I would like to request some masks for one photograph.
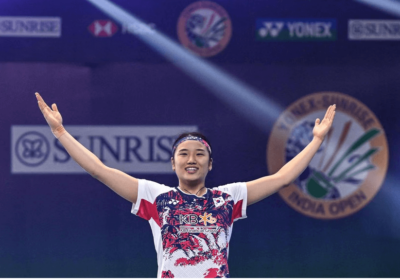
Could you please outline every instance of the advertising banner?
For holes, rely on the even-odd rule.
[[[256,40],[261,41],[333,41],[337,39],[337,32],[336,19],[291,19],[285,18],[281,19],[271,18],[258,18],[256,21]]]
[[[100,160],[108,166],[130,173],[173,173],[170,160],[171,156],[171,146],[179,133],[198,130],[196,126],[66,126],[67,131],[87,148],[98,156]],[[52,134],[48,126],[31,126],[11,126],[11,162],[11,173],[86,173],[79,165],[72,160],[61,144]]]
[[[13,17],[9,16],[7,17],[0,17],[0,36],[15,37],[61,37],[61,17]]]

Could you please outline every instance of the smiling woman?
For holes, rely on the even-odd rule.
[[[229,277],[228,260],[229,242],[231,237],[233,222],[239,219],[246,218],[246,207],[274,193],[297,178],[308,165],[320,146],[331,126],[335,113],[335,105],[329,107],[323,120],[316,119],[313,131],[314,138],[300,153],[282,167],[277,173],[248,182],[233,183],[213,188],[206,188],[205,179],[213,164],[211,145],[205,136],[196,132],[183,134],[178,137],[173,146],[171,159],[172,167],[178,177],[179,187],[170,187],[154,182],[142,179],[137,179],[120,171],[106,166],[92,153],[71,136],[62,125],[62,117],[54,103],[51,109],[37,92],[36,95],[39,107],[43,114],[53,133],[73,159],[85,170],[95,178],[102,182],[118,194],[132,203],[132,213],[149,221],[153,234],[158,260],[158,277],[167,278],[202,278]]]
[[[198,132],[192,132],[190,133],[183,133],[176,139],[173,145],[171,161],[173,170],[175,171],[178,177],[180,188],[192,194],[201,195],[205,191],[201,192],[205,187],[205,179],[207,174],[212,168],[212,156],[211,147],[208,142],[208,141],[204,135]],[[188,180],[185,179],[186,173],[194,176],[189,176]]]
[[[235,183],[209,189],[205,185],[205,180],[208,173],[212,168],[211,146],[205,136],[197,132],[183,134],[178,137],[173,146],[171,159],[172,167],[178,178],[179,186],[174,188],[145,180],[139,180],[137,200],[133,206],[132,213],[149,220],[152,229],[160,266],[159,265],[158,277],[229,277],[228,262],[228,246],[232,231],[232,225],[235,220],[246,217],[246,205],[247,189],[245,183]]]

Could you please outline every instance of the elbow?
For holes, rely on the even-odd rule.
[[[277,177],[280,183],[281,187],[285,187],[292,183],[293,182],[295,178],[293,178],[289,175],[291,174],[285,174],[285,172],[279,171],[276,174]]]
[[[89,170],[91,171],[87,171],[93,178],[98,179],[99,177],[99,173],[94,170]]]
[[[90,175],[95,179],[99,179],[99,178],[98,174],[93,172],[89,172]]]
[[[98,180],[100,179],[101,174],[104,174],[104,168],[106,168],[106,166],[105,165],[101,163],[100,165],[96,165],[92,168],[89,170],[86,171],[94,178]]]

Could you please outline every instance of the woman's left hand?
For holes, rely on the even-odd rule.
[[[321,122],[319,118],[316,119],[315,124],[313,131],[314,138],[315,137],[320,138],[322,142],[323,141],[325,136],[328,132],[332,125],[332,124],[335,114],[336,104],[329,106],[325,115],[322,121]]]

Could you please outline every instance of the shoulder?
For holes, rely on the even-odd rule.
[[[233,191],[241,189],[246,189],[247,187],[245,182],[237,182],[233,183],[227,184],[212,188],[213,191],[218,191],[230,193]]]
[[[138,186],[139,194],[144,197],[150,197],[154,198],[164,193],[167,193],[172,191],[176,192],[176,189],[153,181],[143,179],[139,179],[138,182]]]
[[[226,194],[233,197],[234,200],[236,201],[240,199],[243,199],[243,197],[247,196],[247,188],[246,183],[242,182],[235,182],[237,183],[232,183],[224,185],[219,186],[212,189],[213,192],[219,192],[222,194]]]

